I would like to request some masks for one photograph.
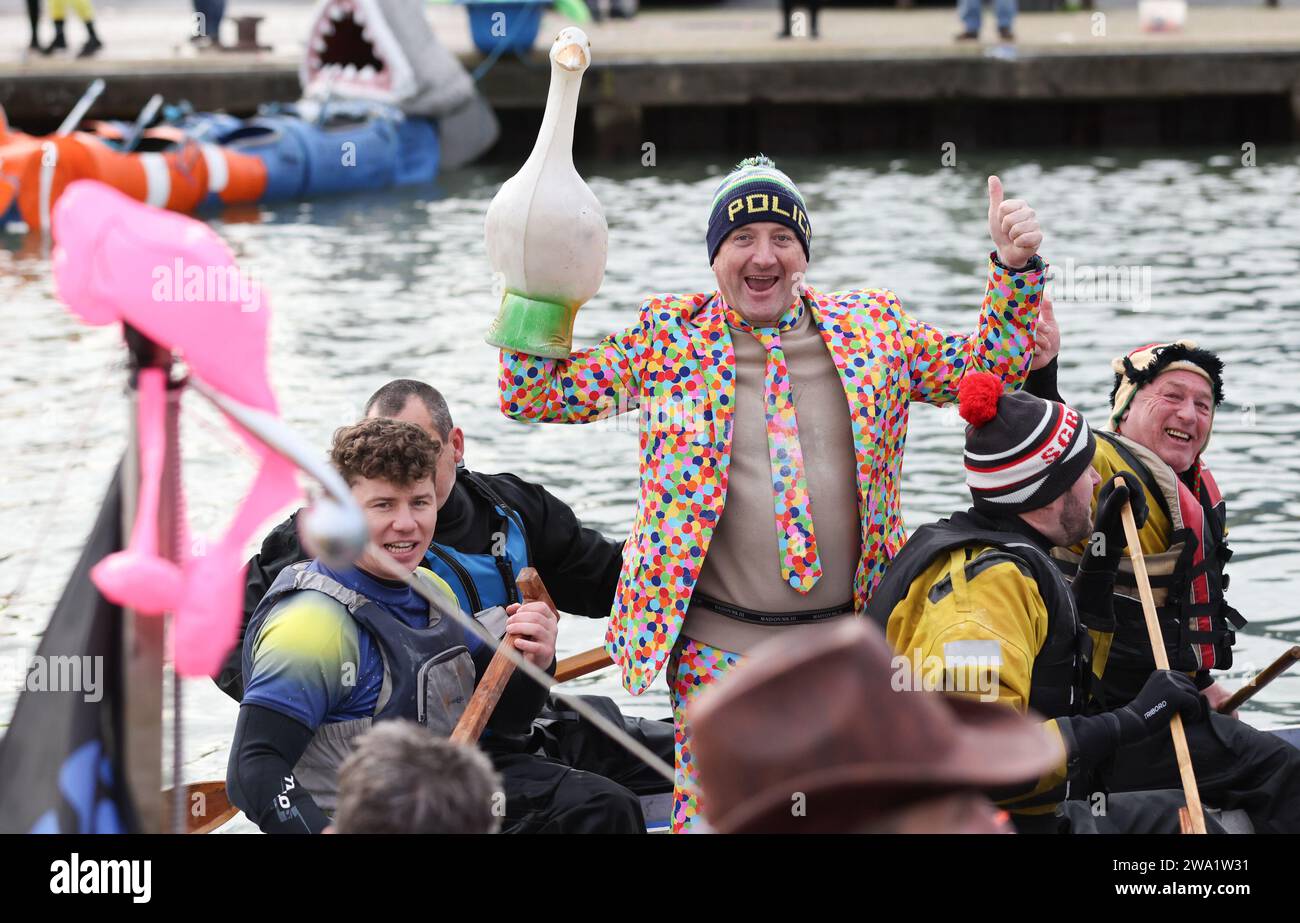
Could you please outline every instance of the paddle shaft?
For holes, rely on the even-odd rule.
[[[450,736],[451,741],[464,744],[476,743],[491,716],[515,670],[514,664],[500,650],[514,640],[508,635],[503,637],[497,650],[477,685],[464,713]],[[526,567],[521,570],[516,581],[524,602],[543,601],[556,613],[554,603],[534,568]]]
[[[133,151],[139,142],[144,131],[153,120],[163,103],[163,96],[155,93],[146,104],[122,140],[121,152],[128,153]]]
[[[613,661],[602,645],[590,650],[569,657],[559,662],[555,676],[556,684],[563,683],[599,670],[612,665]]]
[[[1249,680],[1218,707],[1218,711],[1223,714],[1230,714],[1255,695],[1263,688],[1300,660],[1300,646],[1294,646]]]
[[[558,663],[555,675],[556,685],[588,674],[612,665],[613,661],[602,645],[564,659]],[[523,568],[520,573],[517,582],[525,599],[540,599],[558,614],[559,610],[544,585],[538,573],[532,568]]]
[[[1156,667],[1161,670],[1169,670],[1168,658],[1157,616],[1137,527],[1133,515],[1131,505],[1126,501],[1121,511],[1121,515]],[[1203,812],[1181,715],[1174,714],[1169,724],[1193,833],[1206,834],[1206,830]],[[1116,486],[1123,485],[1123,479],[1116,478]]]
[[[80,123],[86,113],[104,90],[106,85],[101,77],[93,81],[54,134],[61,137],[70,135]]]

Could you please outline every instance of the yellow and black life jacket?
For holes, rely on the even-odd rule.
[[[886,634],[890,617],[911,591],[912,585],[939,557],[963,546],[991,546],[999,550],[982,555],[966,565],[968,579],[1000,560],[1012,559],[1027,579],[1035,582],[1048,612],[1048,631],[1033,661],[1028,707],[1047,719],[1081,715],[1088,701],[1091,678],[1091,639],[1079,618],[1070,588],[1048,554],[1017,533],[998,531],[994,522],[976,513],[959,511],[950,518],[923,526],[915,531],[895,557],[868,604],[867,613]],[[1058,794],[1047,801],[1059,800]]]

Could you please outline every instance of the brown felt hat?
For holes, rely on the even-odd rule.
[[[1034,780],[1062,762],[1061,745],[1031,717],[1024,716],[1004,705],[927,691],[900,691],[898,687],[913,688],[910,661],[898,669],[881,631],[862,619],[852,619],[796,644],[780,638],[759,648],[730,676],[696,702],[688,715],[705,816],[714,831],[740,833],[847,833],[905,805],[955,791],[1003,789]]]

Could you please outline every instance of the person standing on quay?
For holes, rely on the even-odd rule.
[[[964,30],[955,37],[957,41],[978,40],[982,22],[982,0],[958,0],[958,15]],[[993,0],[994,10],[1000,39],[1007,42],[1012,42],[1016,39],[1012,28],[1017,11],[1017,0]]]
[[[499,380],[503,414],[522,420],[581,424],[641,407],[641,494],[605,642],[630,693],[642,694],[666,666],[676,729],[674,831],[684,831],[701,815],[686,710],[698,693],[733,668],[752,647],[780,633],[810,634],[862,610],[904,539],[898,488],[910,401],[949,404],[968,367],[995,373],[1009,391],[1018,388],[1029,370],[1045,265],[1036,254],[1042,237],[1034,211],[1021,200],[1004,200],[1000,179],[989,177],[989,226],[996,248],[989,261],[988,285],[974,334],[946,333],[907,315],[895,293],[880,288],[824,293],[804,283],[813,237],[807,206],[795,183],[764,156],[746,159],[716,187],[705,240],[719,288],[714,292],[650,297],[635,325],[561,361],[502,349]],[[523,303],[502,310],[533,311]]]
[[[40,0],[26,0],[30,27],[30,35],[29,50],[37,51],[41,51],[42,47],[39,41],[39,23],[41,12],[41,7]]]
[[[201,48],[219,49],[221,45],[220,38],[220,29],[226,6],[225,0],[193,0],[196,21],[191,40]]]
[[[90,0],[71,0],[73,7],[83,22],[87,32],[87,41],[78,54],[79,59],[89,57],[97,53],[103,46],[96,32],[94,24],[94,11]],[[50,0],[50,13],[55,29],[55,35],[50,44],[39,49],[43,55],[49,55],[56,51],[68,49],[64,29],[67,0]],[[35,30],[33,26],[33,41],[35,38]]]

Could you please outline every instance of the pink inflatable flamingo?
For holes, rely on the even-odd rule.
[[[56,245],[52,259],[58,294],[68,307],[91,325],[124,322],[158,344],[182,354],[192,375],[217,395],[251,411],[278,418],[278,409],[267,375],[268,309],[258,290],[244,283],[230,251],[214,231],[192,218],[146,206],[101,183],[85,180],[70,184],[53,212],[52,231]],[[91,576],[107,599],[144,613],[174,612],[174,664],[179,675],[214,675],[237,640],[244,584],[243,547],[262,521],[300,496],[294,464],[256,437],[228,411],[228,420],[260,461],[256,479],[222,539],[203,556],[190,556],[186,540],[180,567],[158,556],[157,507],[163,458],[165,382],[161,371],[147,368],[139,376],[140,503],[128,548],[99,562]]]

